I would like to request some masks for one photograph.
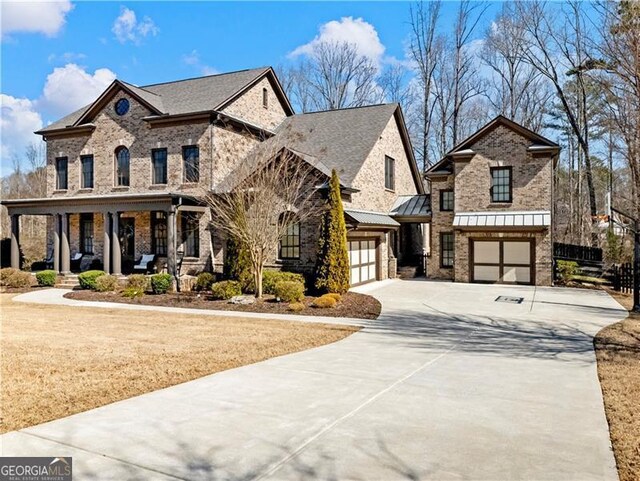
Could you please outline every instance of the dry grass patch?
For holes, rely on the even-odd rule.
[[[0,432],[6,432],[49,421],[137,395],[198,378],[213,373],[338,341],[359,329],[355,327],[269,320],[139,312],[119,309],[98,309],[14,303],[10,294],[0,294],[1,320],[1,394]]]
[[[611,439],[618,469],[620,481],[637,481],[640,477],[640,315],[631,313],[626,319],[602,329],[595,338],[595,345],[598,364],[598,372],[602,389],[607,419],[609,424]],[[609,293],[626,308],[632,309],[632,297],[614,292]]]

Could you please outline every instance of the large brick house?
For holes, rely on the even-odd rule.
[[[548,285],[552,284],[552,235],[553,171],[560,151],[557,144],[501,116],[493,120],[454,148],[441,160],[427,171],[432,201],[431,248],[428,270],[428,277],[465,282],[510,283]]]
[[[47,198],[2,201],[12,219],[12,266],[19,265],[19,219],[21,215],[48,215],[48,253],[56,270],[65,275],[71,271],[71,259],[81,253],[80,270],[99,265],[106,271],[117,275],[127,271],[144,253],[156,255],[156,268],[175,274],[194,274],[203,270],[221,271],[227,240],[210,226],[211,213],[201,201],[201,193],[222,184],[250,152],[267,139],[277,138],[284,130],[300,132],[299,140],[286,147],[298,153],[302,162],[311,158],[323,176],[336,169],[341,179],[348,231],[352,285],[396,275],[396,262],[408,262],[423,253],[424,224],[430,220],[429,200],[415,161],[400,107],[390,104],[296,115],[271,67],[138,87],[116,79],[94,102],[37,132],[47,143]],[[293,226],[268,265],[309,273],[315,261],[318,229],[317,222]]]

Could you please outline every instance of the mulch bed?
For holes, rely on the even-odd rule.
[[[624,320],[606,327],[597,334],[594,341],[598,366],[598,370],[613,449],[616,460],[620,481],[636,481],[640,479],[640,405],[638,401],[640,397],[640,314],[630,312],[628,317]],[[631,296],[609,291],[612,296],[628,310],[633,306]]]
[[[191,292],[171,293],[159,295],[148,294],[141,298],[135,299],[127,298],[118,293],[104,293],[85,290],[75,290],[65,295],[66,298],[87,301],[98,301],[171,307],[247,312],[286,314],[296,314],[310,316],[342,317],[368,319],[375,319],[379,316],[381,309],[381,303],[370,295],[347,292],[335,308],[316,308],[311,305],[316,298],[311,296],[306,296],[303,302],[307,308],[298,312],[289,311],[288,303],[278,302],[271,295],[265,295],[263,299],[249,305],[232,304],[224,300],[214,300],[208,293]]]

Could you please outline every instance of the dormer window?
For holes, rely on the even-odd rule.
[[[130,105],[128,100],[125,98],[123,98],[118,100],[115,104],[115,111],[117,115],[122,116],[126,114],[129,110]]]
[[[262,93],[263,108],[268,109],[268,92],[267,88],[263,88]]]

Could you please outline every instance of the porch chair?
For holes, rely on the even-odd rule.
[[[80,271],[81,269],[81,262],[84,254],[80,252],[78,252],[74,254],[70,260],[70,270],[73,272]]]
[[[134,273],[149,273],[153,271],[155,266],[154,263],[156,258],[155,254],[144,254],[140,259],[133,267]]]

